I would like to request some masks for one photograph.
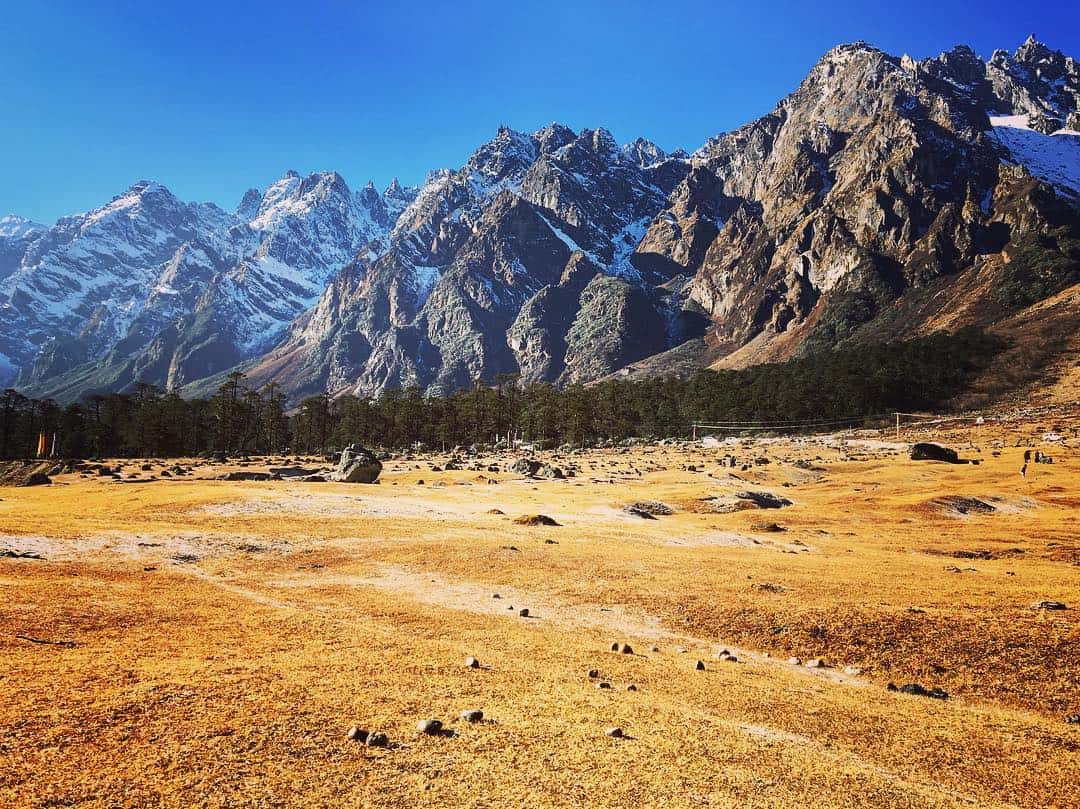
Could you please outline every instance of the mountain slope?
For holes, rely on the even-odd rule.
[[[964,45],[923,61],[889,55],[862,42],[832,48],[774,111],[687,154],[667,153],[642,137],[620,147],[608,131],[551,125],[530,134],[503,127],[458,169],[431,171],[422,187],[350,190],[337,173],[287,174],[263,191],[249,190],[231,215],[213,206],[183,204],[157,184],[140,183],[101,209],[44,227],[12,217],[0,222],[0,373],[33,393],[72,400],[88,390],[124,390],[140,379],[194,394],[206,392],[232,368],[244,369],[255,386],[275,381],[293,402],[314,393],[371,395],[409,385],[444,392],[504,374],[559,384],[586,382],[614,373],[685,373],[700,367],[737,367],[852,343],[874,342],[972,324],[992,326],[1080,281],[1080,70],[1074,60],[1030,38],[1012,54],[997,50],[986,62]]]

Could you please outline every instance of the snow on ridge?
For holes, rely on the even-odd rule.
[[[36,233],[43,232],[48,229],[46,226],[14,214],[9,214],[0,218],[0,238],[15,239],[21,239]]]
[[[991,136],[1009,152],[1013,162],[1023,165],[1032,176],[1048,183],[1072,197],[1080,199],[1080,133],[1061,129],[1050,136],[1030,128],[1025,115],[1010,116],[995,116],[990,118],[993,129]]]

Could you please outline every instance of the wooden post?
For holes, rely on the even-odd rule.
[[[896,440],[899,441],[900,437],[900,414],[898,411],[896,414]]]

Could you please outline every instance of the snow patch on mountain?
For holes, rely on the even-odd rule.
[[[47,226],[43,225],[13,214],[9,214],[0,218],[0,239],[22,240],[34,235],[42,233],[47,230]]]
[[[1054,186],[1070,196],[1080,197],[1080,133],[1069,130],[1060,130],[1049,136],[1029,127],[1027,115],[990,117],[993,138],[1008,150],[1013,162],[1023,165],[1033,176]]]

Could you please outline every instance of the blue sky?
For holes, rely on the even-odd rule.
[[[0,214],[14,212],[45,222],[99,205],[141,178],[160,180],[183,199],[214,201],[231,210],[247,187],[264,186],[287,170],[337,169],[354,188],[373,178],[381,188],[395,176],[415,185],[431,167],[456,167],[501,124],[530,131],[556,119],[575,128],[605,126],[622,143],[642,134],[665,148],[695,149],[708,137],[763,114],[795,87],[824,50],[840,42],[864,39],[890,52],[925,57],[964,41],[986,58],[998,46],[1012,51],[1029,34],[1080,58],[1080,3],[1072,2],[825,2],[545,2],[375,3],[322,0],[283,3],[147,2],[43,0],[5,4],[0,26]]]

